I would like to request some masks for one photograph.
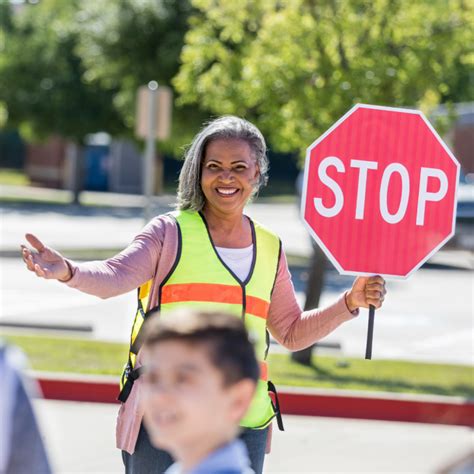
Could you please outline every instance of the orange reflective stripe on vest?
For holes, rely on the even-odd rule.
[[[217,303],[242,304],[242,292],[241,288],[233,285],[212,284],[204,283],[192,283],[190,284],[170,284],[163,287],[161,295],[161,304],[165,304],[188,301],[210,302]],[[266,319],[269,307],[269,303],[264,300],[254,296],[248,295],[246,298],[246,307],[245,312],[261,318]]]
[[[161,304],[173,303],[187,301],[193,301],[210,302],[236,304],[242,304],[242,290],[234,285],[226,285],[203,283],[191,283],[189,284],[169,284],[164,286],[161,295]]]
[[[268,315],[269,306],[270,306],[268,302],[257,297],[249,295],[247,295],[246,300],[246,313],[262,318],[266,320]]]

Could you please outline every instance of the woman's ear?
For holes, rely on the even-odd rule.
[[[259,164],[256,164],[255,169],[255,173],[254,178],[257,183],[260,175],[260,169],[258,165]]]

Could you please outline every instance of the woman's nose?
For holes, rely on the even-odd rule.
[[[220,180],[223,181],[231,181],[234,179],[234,175],[232,171],[233,170],[222,170],[222,171],[219,176]]]

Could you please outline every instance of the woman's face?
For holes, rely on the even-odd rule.
[[[240,139],[217,139],[210,142],[206,147],[201,176],[201,187],[206,200],[205,208],[221,213],[227,214],[242,213],[244,207],[252,193],[259,174],[258,166],[248,143]]]

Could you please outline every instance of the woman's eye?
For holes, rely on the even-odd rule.
[[[214,170],[218,168],[218,165],[217,165],[213,163],[209,164],[207,166],[208,169]]]

